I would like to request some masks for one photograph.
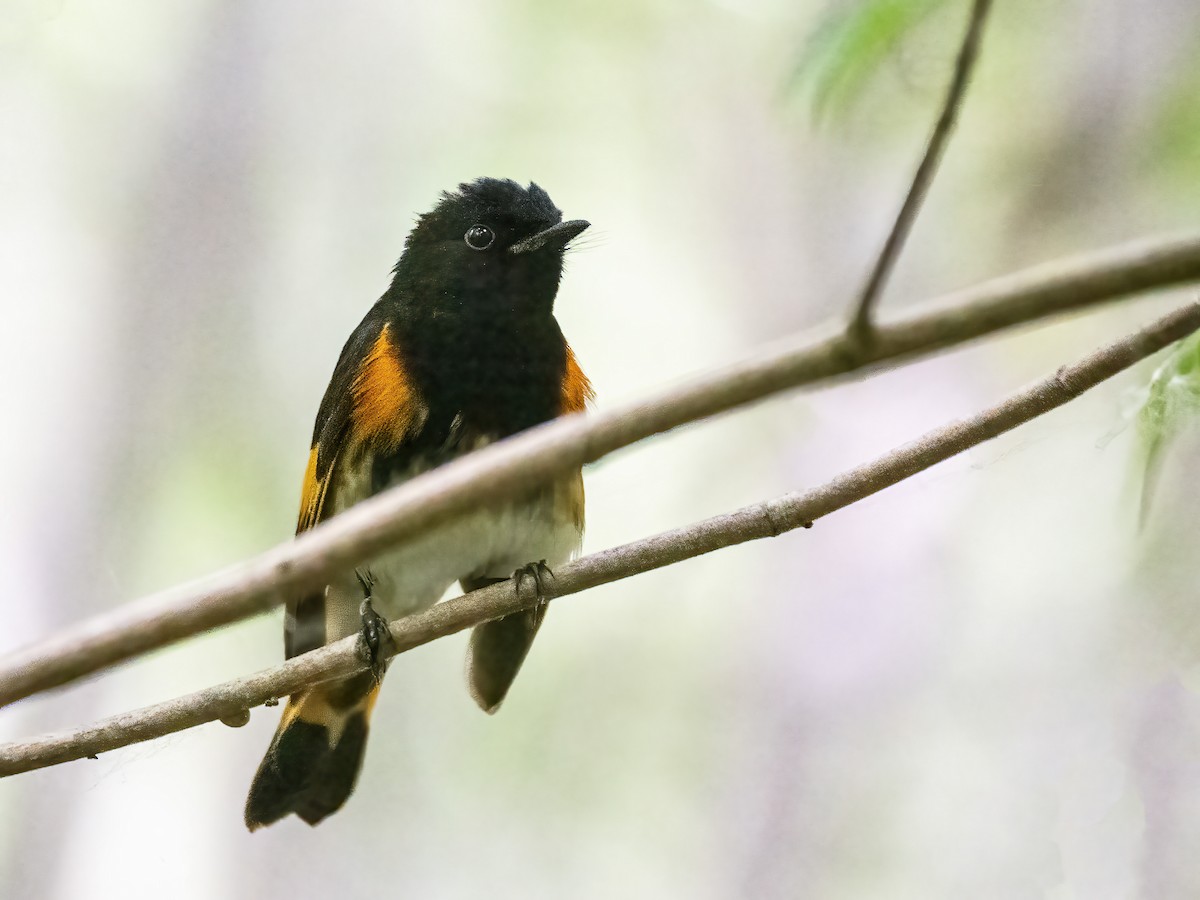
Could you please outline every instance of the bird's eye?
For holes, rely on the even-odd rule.
[[[481,224],[475,224],[468,229],[464,236],[465,243],[473,249],[482,251],[488,249],[493,243],[495,239],[495,234],[491,229]]]

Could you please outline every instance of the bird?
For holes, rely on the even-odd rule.
[[[565,220],[545,190],[531,181],[527,187],[508,179],[480,178],[441,194],[433,210],[420,216],[406,238],[388,287],[346,341],[317,413],[302,489],[297,535],[363,500],[483,446],[561,416],[583,412],[595,395],[555,317],[554,307],[569,243],[590,226],[586,220]],[[387,620],[430,608],[457,581],[465,592],[511,578],[533,577],[540,597],[544,578],[580,551],[584,525],[584,489],[579,469],[513,500],[480,507],[356,568],[336,574],[324,588],[289,599],[284,620],[285,655],[290,658],[354,634],[368,667],[357,675],[306,688],[288,699],[273,739],[253,779],[245,807],[245,824],[252,831],[293,814],[313,826],[341,808],[353,792],[364,757],[370,719],[386,668]],[[503,702],[542,623],[546,606],[538,606],[474,627],[469,641],[467,674],[470,693],[482,710],[493,714]]]

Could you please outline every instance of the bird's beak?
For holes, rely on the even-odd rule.
[[[524,254],[544,249],[561,250],[573,239],[589,227],[590,223],[584,220],[572,220],[557,224],[522,240],[509,247],[507,252],[512,255]]]

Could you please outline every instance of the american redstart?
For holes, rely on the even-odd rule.
[[[390,285],[345,343],[318,411],[302,490],[298,534],[370,496],[475,449],[561,415],[583,410],[593,392],[553,314],[567,244],[590,225],[583,220],[566,221],[542,187],[483,177],[447,194],[410,231]],[[287,602],[284,651],[289,658],[355,633],[371,667],[358,676],[317,685],[291,697],[250,789],[244,818],[251,831],[293,813],[314,825],[343,806],[354,787],[363,759],[370,715],[385,667],[380,652],[387,624],[374,607],[390,618],[428,609],[456,580],[467,591],[526,572],[539,584],[547,568],[567,560],[581,547],[585,499],[579,470],[512,502],[484,507],[332,579],[324,589]],[[475,627],[468,649],[468,679],[472,697],[489,714],[502,703],[543,620],[544,606]]]

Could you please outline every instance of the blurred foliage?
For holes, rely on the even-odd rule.
[[[1155,119],[1149,131],[1144,162],[1147,176],[1165,177],[1173,182],[1190,181],[1200,174],[1200,67],[1190,66],[1175,74],[1164,91],[1155,112]]]
[[[1200,331],[1176,345],[1167,359],[1153,374],[1139,413],[1139,428],[1143,451],[1143,472],[1141,514],[1144,521],[1152,497],[1165,450],[1172,439],[1200,413]]]
[[[934,12],[946,4],[946,0],[845,0],[831,6],[821,17],[808,40],[801,58],[791,77],[791,87],[805,91],[811,97],[814,119],[827,121],[833,116],[850,108],[860,97],[884,62],[894,57],[908,36]]]

